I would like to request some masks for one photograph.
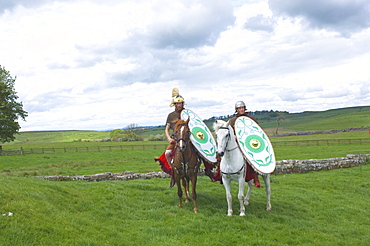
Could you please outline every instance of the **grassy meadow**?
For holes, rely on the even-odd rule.
[[[0,245],[175,245],[334,245],[368,245],[370,238],[370,216],[368,208],[370,183],[368,178],[370,174],[370,165],[355,168],[297,174],[272,176],[272,212],[265,211],[266,204],[263,184],[261,189],[254,189],[251,198],[251,203],[246,209],[246,217],[238,217],[237,186],[232,182],[234,216],[226,217],[227,206],[223,186],[209,181],[208,177],[200,177],[198,183],[198,214],[193,214],[192,203],[185,204],[183,209],[179,209],[176,189],[168,187],[169,179],[90,182],[79,181],[65,182],[56,182],[29,178],[13,177],[0,177],[2,188],[0,192],[0,212],[5,215],[0,217]]]
[[[262,188],[253,190],[250,204],[246,209],[246,217],[239,217],[236,182],[232,183],[234,217],[226,217],[227,207],[224,186],[210,181],[208,177],[198,177],[198,214],[193,214],[192,202],[179,209],[176,188],[169,188],[169,179],[91,182],[79,181],[50,181],[32,178],[36,176],[63,175],[85,175],[98,173],[132,171],[142,173],[161,170],[155,160],[165,149],[166,143],[146,141],[136,142],[101,142],[109,136],[109,132],[87,131],[57,131],[53,132],[25,132],[20,134],[15,142],[3,144],[3,149],[78,148],[121,145],[141,147],[137,148],[109,151],[57,152],[53,153],[0,156],[0,245],[191,245],[367,245],[370,241],[369,183],[370,164],[354,168],[271,176],[272,196],[271,195],[272,211],[265,211],[266,200],[263,181]],[[284,146],[285,142],[321,140],[370,139],[370,134],[366,131],[271,138],[277,160],[341,157],[350,154],[370,154],[370,141],[358,142],[341,141],[337,144],[295,144]],[[285,132],[337,129],[366,126],[370,107],[362,107],[313,113],[309,112],[295,115],[281,123]],[[156,128],[142,132],[148,136],[164,130]],[[273,123],[265,122],[266,129],[273,131]],[[337,122],[353,122],[349,125]]]

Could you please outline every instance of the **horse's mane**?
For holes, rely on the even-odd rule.
[[[230,122],[226,122],[222,120],[216,120],[213,124],[213,128],[216,133],[221,127],[228,127],[229,123]]]

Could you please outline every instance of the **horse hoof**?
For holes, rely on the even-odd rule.
[[[266,208],[266,211],[271,211],[271,208]]]
[[[240,213],[240,216],[243,217],[245,216],[245,213]]]

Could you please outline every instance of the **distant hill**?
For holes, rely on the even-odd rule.
[[[323,111],[310,111],[299,113],[294,113],[275,111],[265,111],[251,112],[268,135],[282,134],[315,131],[326,131],[340,129],[357,128],[370,126],[370,106],[363,106],[359,107],[353,107],[334,109]],[[13,143],[42,142],[62,142],[85,141],[105,141],[109,138],[110,132],[104,131],[82,131],[75,130],[71,131],[46,131],[22,132],[16,136],[16,141]],[[164,126],[154,126],[152,127],[138,127],[137,130],[146,140],[155,136],[164,136]],[[221,118],[227,121],[231,116],[218,116],[204,121],[211,130],[214,120]],[[278,117],[281,117],[279,121],[279,128],[277,128],[278,124]]]
[[[353,128],[370,126],[370,106],[361,106],[359,107],[353,107],[334,109],[323,111],[308,111],[300,113],[293,113],[274,111],[261,111],[266,113],[264,114],[256,114],[253,112],[249,113],[258,120],[258,122],[268,135],[274,135],[278,126],[277,121],[280,113],[283,114],[283,119],[280,120],[280,125],[278,130],[278,134],[295,132],[318,131]],[[204,121],[209,127],[213,125],[214,118],[210,119]],[[227,121],[229,118],[220,117]]]

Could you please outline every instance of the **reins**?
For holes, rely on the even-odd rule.
[[[240,174],[241,172],[245,166],[246,165],[242,165],[241,169],[239,171],[232,173],[226,173],[221,171],[222,174],[229,175]]]
[[[228,127],[221,126],[219,129],[225,129],[229,131],[228,135],[227,136],[228,140],[226,141],[228,142],[231,136],[230,135],[230,131]],[[235,147],[231,149],[227,149],[227,146],[225,150],[226,151],[230,152],[238,148],[238,146]]]
[[[226,173],[221,171],[222,174],[229,175],[240,174],[243,169],[244,167],[245,169],[245,165],[242,165],[242,166],[239,171],[230,173]],[[227,136],[228,140],[227,138],[227,143],[228,143],[231,137],[230,135],[230,131],[229,127],[222,126],[218,129],[225,129],[229,131],[228,135]],[[231,149],[227,149],[228,147],[228,145],[226,145],[225,151],[230,152],[237,149],[238,148],[240,147],[237,145],[235,145],[237,146]]]
[[[175,169],[178,174],[179,172],[179,170],[184,170],[186,175],[187,170],[190,169],[194,169],[198,166],[191,167],[190,168],[188,164],[191,159],[192,159],[194,152],[190,149],[190,155],[188,159],[186,159],[185,154],[186,151],[180,151],[181,152],[181,156],[177,156],[178,161],[181,163],[181,167],[178,167],[180,168],[174,166]],[[189,139],[186,139],[182,137],[176,139],[176,151],[179,151],[178,146],[178,144],[180,141],[184,141],[185,145],[185,148],[183,149],[191,148],[193,147],[191,146],[189,146]],[[184,126],[186,125],[185,123],[181,123],[180,126]],[[189,130],[185,133],[190,133],[191,135],[191,133]],[[181,157],[183,158],[180,158]]]

